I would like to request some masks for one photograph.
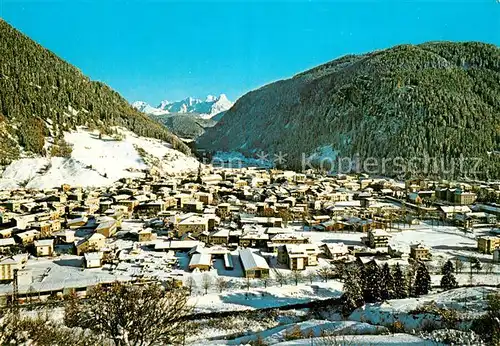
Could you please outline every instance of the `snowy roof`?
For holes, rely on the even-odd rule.
[[[0,247],[7,246],[15,245],[15,240],[12,238],[6,238],[4,239],[0,239]]]
[[[27,238],[32,236],[36,236],[41,232],[34,230],[30,230],[16,234],[19,238],[24,239],[22,238]]]
[[[214,237],[228,237],[229,235],[229,230],[227,229],[221,229],[215,232],[210,236]]]
[[[391,237],[391,235],[386,231],[382,229],[374,229],[369,232],[374,236],[380,236]]]
[[[203,265],[210,266],[211,264],[211,254],[207,253],[195,253],[191,258],[190,263],[189,261],[189,266]]]
[[[93,261],[102,259],[103,255],[103,253],[101,252],[87,252],[89,253],[84,253],[85,260],[88,261]]]
[[[196,224],[206,224],[208,221],[208,219],[202,216],[193,215],[183,220],[179,223],[179,225]]]
[[[52,239],[41,239],[43,240],[38,240],[34,242],[35,247],[44,246],[53,246],[54,240]]]
[[[263,269],[269,269],[269,267],[265,259],[261,256],[260,255],[253,252],[249,249],[244,249],[239,251],[239,253],[241,261],[243,265],[244,270]]]
[[[448,213],[470,213],[471,211],[471,209],[467,206],[440,206],[440,208],[443,212]]]
[[[329,249],[330,253],[335,254],[343,254],[348,253],[348,246],[343,243],[326,243],[325,246]]]
[[[195,247],[201,243],[198,241],[185,240],[187,241],[175,241],[159,242],[155,244],[155,250],[168,249],[191,249]]]

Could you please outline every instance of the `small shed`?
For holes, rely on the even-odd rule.
[[[245,277],[250,278],[259,278],[268,277],[270,268],[265,259],[261,255],[251,251],[250,249],[244,249],[239,251],[240,258],[243,268]]]
[[[212,257],[210,253],[194,253],[191,258],[189,265],[189,270],[193,270],[197,268],[201,271],[207,271],[210,269]]]

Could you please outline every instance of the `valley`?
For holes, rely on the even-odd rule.
[[[338,11],[346,3],[201,3],[163,2],[113,4],[100,22],[93,3],[61,2],[45,4],[0,1],[0,31],[0,345],[38,346],[277,345],[283,346],[322,345],[500,345],[500,50],[483,20],[469,19],[493,13],[478,5],[465,20],[454,19],[468,35],[455,35],[442,17],[452,12],[433,4],[431,21],[420,3],[411,30],[407,21],[381,26],[383,15],[398,11],[399,2],[380,13],[372,12],[374,4],[362,4],[368,9],[362,21]],[[389,26],[395,36],[408,29],[410,39],[386,38]],[[22,6],[16,16],[8,15],[15,6]],[[159,11],[141,12],[147,6]]]

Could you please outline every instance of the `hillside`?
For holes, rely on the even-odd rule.
[[[119,140],[114,136],[100,135],[98,130],[91,131],[79,126],[77,130],[64,133],[64,140],[72,147],[71,157],[47,157],[25,158],[13,161],[0,175],[0,189],[14,189],[20,187],[43,189],[57,187],[63,184],[69,184],[73,186],[107,186],[122,178],[132,178],[143,177],[145,171],[155,171],[163,175],[174,175],[178,173],[189,171],[195,172],[200,164],[194,157],[186,155],[172,148],[163,141],[156,139],[141,137],[127,130],[119,128],[115,130],[120,134]]]
[[[207,127],[211,127],[217,124],[215,120],[208,118],[202,118],[199,114],[193,113],[184,114],[182,113],[174,113],[172,114],[166,114],[160,115],[150,114],[150,117],[161,123],[171,131],[181,138],[190,139],[194,139],[202,135]]]
[[[286,153],[286,166],[301,168],[302,154],[307,157],[316,153],[317,159],[329,153],[334,157],[352,157],[359,153],[360,161],[369,157],[389,159],[379,172],[389,174],[424,175],[431,176],[464,175],[463,171],[481,171],[481,176],[500,177],[500,158],[498,154],[500,144],[500,49],[496,46],[473,42],[460,43],[435,42],[418,45],[403,45],[358,56],[353,55],[345,56],[287,79],[270,84],[242,96],[215,126],[209,129],[198,139],[198,147],[209,150],[238,151],[251,155],[262,150],[268,153]],[[414,167],[407,164],[409,158],[435,157],[436,166],[419,163]],[[458,172],[460,156],[480,158],[480,167],[476,168],[474,160],[466,160],[462,173]],[[399,157],[406,160],[402,170],[394,160]]]
[[[171,144],[173,148],[185,153],[189,153],[189,148],[162,126],[134,108],[116,92],[101,82],[93,82],[76,68],[62,60],[12,27],[4,21],[0,21],[0,164],[6,164],[17,158],[22,154],[46,155],[46,137],[64,139],[64,132],[76,129],[77,125],[84,125],[91,129],[96,129],[105,134],[113,126],[120,126],[128,129],[141,136],[161,139]]]

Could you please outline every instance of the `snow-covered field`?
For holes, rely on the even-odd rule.
[[[319,338],[318,340],[314,340],[314,345],[323,345],[327,346],[342,345],[340,346],[349,345],[366,345],[389,346],[401,345],[420,346],[438,346],[442,344],[429,340],[425,340],[416,336],[405,334],[394,334],[390,335],[353,335],[328,338]],[[304,346],[311,345],[311,339],[302,339],[300,340],[295,340],[278,343],[275,345],[286,346]]]
[[[368,304],[354,311],[349,318],[350,320],[366,322],[378,325],[390,325],[397,321],[401,323],[406,330],[416,329],[417,330],[422,328],[431,320],[438,324],[440,323],[440,319],[427,313],[415,315],[409,313],[427,304],[436,304],[439,308],[456,310],[465,320],[476,317],[484,312],[486,307],[486,302],[485,297],[491,293],[498,292],[498,289],[485,287],[472,287],[470,288],[460,288],[448,291],[426,295],[422,297],[394,300],[390,300],[386,302],[373,304]]]
[[[73,150],[70,158],[51,157],[24,158],[11,163],[5,170],[0,179],[0,189],[11,189],[24,185],[28,188],[46,189],[66,184],[77,186],[101,186],[110,184],[123,177],[137,177],[142,175],[141,171],[148,168],[148,160],[141,156],[137,148],[141,148],[153,160],[158,162],[157,168],[167,174],[174,174],[198,169],[198,162],[195,158],[187,156],[171,148],[170,144],[155,139],[140,137],[129,131],[122,129],[117,130],[123,135],[123,140],[116,140],[105,135],[100,139],[98,133],[79,128],[78,130],[65,134],[65,140],[72,145]]]
[[[468,330],[471,319],[484,313],[486,305],[484,297],[497,290],[490,288],[476,288],[461,288],[444,292],[430,294],[422,297],[387,301],[379,304],[368,304],[354,311],[348,319],[344,319],[337,313],[323,313],[316,315],[304,310],[283,311],[268,315],[240,316],[206,325],[201,323],[199,331],[189,339],[189,344],[196,345],[247,345],[260,339],[265,345],[443,345],[435,340],[428,340],[420,335],[431,322],[438,328],[446,328],[445,324],[440,325],[440,317],[427,313],[414,314],[411,312],[427,304],[431,304],[444,309],[456,309],[459,315],[460,321],[455,327],[464,331]],[[392,334],[387,327],[393,325],[396,321],[401,322],[402,326],[409,334],[400,333]]]
[[[223,293],[210,293],[206,295],[193,296],[190,300],[195,307],[196,311],[201,312],[224,311],[249,310],[282,306],[309,302],[322,299],[337,298],[342,294],[342,283],[332,280],[327,283],[314,282],[313,284],[285,285],[282,287],[278,286],[253,288],[249,290],[241,289]]]

